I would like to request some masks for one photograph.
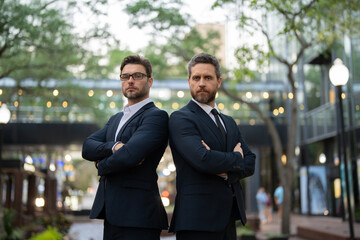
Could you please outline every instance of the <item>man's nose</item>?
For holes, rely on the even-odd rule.
[[[205,86],[205,79],[204,78],[200,78],[199,85],[201,86]]]
[[[135,81],[133,77],[134,76],[130,76],[128,82],[134,83]]]

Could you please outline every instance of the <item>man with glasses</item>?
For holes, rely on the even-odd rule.
[[[121,72],[120,76],[123,94],[128,100],[128,104],[124,106],[123,111],[112,116],[104,127],[91,135],[84,141],[82,154],[83,158],[95,162],[100,177],[100,181],[95,200],[89,217],[104,219],[104,239],[138,240],[160,240],[161,229],[167,229],[168,225],[167,216],[159,194],[156,169],[167,145],[168,137],[168,116],[166,112],[157,108],[149,97],[149,92],[153,82],[151,65],[148,59],[135,55],[131,55],[123,59],[120,68]]]

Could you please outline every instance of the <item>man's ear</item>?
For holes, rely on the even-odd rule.
[[[148,77],[148,81],[149,85],[148,83],[149,87],[149,89],[152,85],[153,83],[153,79],[151,76],[149,79]]]
[[[220,76],[217,81],[218,81],[218,89],[220,87],[222,82],[222,78]]]

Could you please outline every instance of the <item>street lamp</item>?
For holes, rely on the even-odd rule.
[[[10,111],[7,107],[7,105],[3,103],[2,105],[1,103],[0,110],[0,124],[7,124],[9,122],[10,118]]]
[[[339,134],[340,147],[339,156],[341,162],[342,160],[344,164],[345,178],[345,184],[347,195],[347,200],[349,220],[350,239],[354,239],[353,219],[351,209],[350,188],[349,184],[348,167],[346,153],[345,135],[344,122],[343,110],[342,97],[342,86],[348,82],[349,76],[349,72],[347,67],[343,63],[341,59],[338,58],[334,60],[334,65],[330,68],[329,73],[329,77],[332,84],[336,87],[338,108],[339,108],[338,115],[337,117],[340,125]]]
[[[7,108],[6,104],[2,103],[0,107],[0,160],[2,160],[2,152],[3,138],[2,134],[3,130],[3,126],[9,122],[11,113],[10,114],[10,110]]]

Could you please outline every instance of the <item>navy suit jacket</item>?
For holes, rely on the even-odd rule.
[[[220,115],[225,125],[227,133],[227,142],[226,147],[220,131],[214,122],[206,112],[193,101],[190,101],[185,107],[171,114],[169,122],[170,138],[170,144],[177,173],[176,181],[177,187],[177,195],[175,201],[175,207],[169,231],[174,232],[183,230],[204,231],[223,231],[229,221],[235,195],[237,208],[236,219],[240,219],[244,225],[246,220],[240,180],[254,173],[255,161],[255,156],[250,150],[242,138],[237,125],[231,117],[221,114]],[[244,157],[238,152],[233,152],[234,148],[239,141],[243,150]],[[222,173],[228,173],[228,180],[225,180],[221,177],[216,175]],[[211,150],[207,150],[202,144],[200,140],[204,140]]]
[[[105,218],[110,224],[123,227],[135,227],[161,229],[168,229],[168,223],[167,216],[161,200],[157,183],[158,176],[156,172],[157,167],[168,143],[168,115],[165,111],[158,109],[152,102],[147,104],[143,107],[130,118],[121,129],[115,142],[115,134],[119,123],[123,113],[121,112],[112,116],[104,127],[87,138],[84,143],[82,152],[83,158],[92,161],[96,161],[100,160],[98,167],[98,173],[100,177],[100,181],[97,192],[89,218]],[[112,148],[118,140],[125,144],[122,148],[113,153]]]

